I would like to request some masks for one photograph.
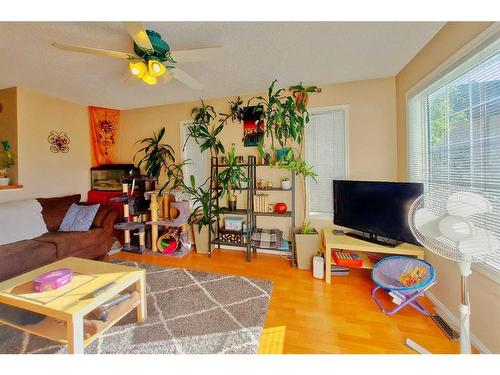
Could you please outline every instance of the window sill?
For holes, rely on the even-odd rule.
[[[324,213],[312,212],[307,214],[307,220],[327,220],[333,222],[333,214],[329,213]]]
[[[477,272],[496,283],[496,284],[500,284],[500,275],[499,273],[492,270],[488,267],[484,265],[479,263],[476,263],[472,265],[472,270]]]
[[[4,186],[0,186],[0,190],[7,190],[22,189],[23,187],[23,185],[2,185]]]

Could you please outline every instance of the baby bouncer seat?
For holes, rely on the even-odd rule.
[[[429,313],[415,300],[424,293],[429,288],[436,283],[434,269],[432,265],[426,261],[414,258],[402,256],[391,256],[383,259],[376,263],[372,271],[372,280],[377,285],[372,291],[372,297],[383,312],[388,315],[393,315],[407,305],[411,306],[428,317]],[[386,309],[378,298],[377,293],[380,289],[386,291],[393,299],[397,306],[391,310]]]

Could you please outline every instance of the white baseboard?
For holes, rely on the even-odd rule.
[[[437,313],[452,327],[457,330],[459,330],[459,318],[452,313],[432,292],[427,291],[425,294],[434,305]],[[471,340],[471,344],[483,354],[493,354],[471,331],[470,336]]]

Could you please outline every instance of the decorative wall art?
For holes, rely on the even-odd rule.
[[[118,131],[120,115],[120,110],[89,106],[89,111],[91,134],[92,152],[93,150],[92,160],[93,166],[98,166],[104,164],[111,164],[114,162],[116,146],[118,137]]]
[[[50,151],[54,153],[68,153],[69,151],[69,146],[70,140],[66,132],[62,131],[60,132],[54,131],[50,131],[48,138],[48,141],[50,145]]]
[[[254,112],[254,106],[250,107],[246,107],[244,110],[243,117],[244,147],[254,147],[258,146],[260,140],[264,135],[264,122],[260,118],[261,112]]]

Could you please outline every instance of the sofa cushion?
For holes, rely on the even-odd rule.
[[[71,256],[75,253],[90,247],[102,247],[106,236],[105,230],[101,228],[95,228],[84,232],[49,232],[37,238],[35,241],[53,243],[57,249],[57,257],[62,258],[67,256]]]
[[[0,203],[0,245],[12,243],[19,241],[32,239],[41,235],[47,232],[47,228],[41,214],[42,208],[39,202],[33,198],[27,200],[23,200]]]
[[[56,246],[52,243],[33,240],[24,240],[13,243],[0,246],[0,281],[6,280],[13,277],[57,260]]]
[[[76,194],[68,196],[52,198],[37,198],[37,199],[43,207],[42,214],[45,222],[47,226],[47,228],[50,232],[57,231],[63,219],[71,204],[79,202],[81,198],[81,194]]]
[[[68,232],[81,231],[88,231],[90,228],[93,222],[97,212],[101,204],[91,205],[82,205],[72,204],[68,210],[61,223],[58,231]]]

